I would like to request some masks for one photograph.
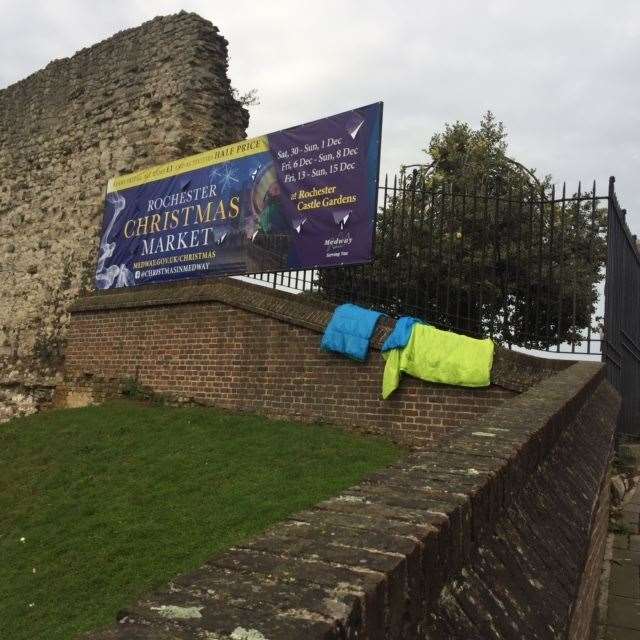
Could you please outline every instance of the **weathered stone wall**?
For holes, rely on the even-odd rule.
[[[405,375],[399,388],[387,401],[380,398],[384,362],[378,349],[393,322],[382,322],[374,339],[372,352],[366,363],[359,363],[320,350],[320,336],[333,312],[334,305],[313,303],[297,296],[246,283],[225,279],[97,294],[79,299],[74,305],[64,377],[69,390],[101,393],[128,377],[159,394],[244,411],[299,420],[320,421],[382,434],[409,445],[424,445],[497,406],[548,373],[548,367],[559,366],[552,362],[519,356],[498,348],[493,374],[494,384],[486,389],[471,389],[424,383]]]
[[[67,59],[56,60],[42,70],[0,92],[0,381],[17,382],[28,372],[52,375],[64,345],[69,318],[67,309],[83,287],[91,287],[97,252],[97,240],[102,218],[106,182],[109,177],[219,146],[244,138],[249,114],[234,98],[227,74],[227,42],[212,24],[196,15],[184,13],[157,18],[139,27],[122,32]]]

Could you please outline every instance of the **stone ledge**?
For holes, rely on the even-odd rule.
[[[85,637],[95,640],[159,638],[202,639],[355,639],[432,637],[465,638],[508,637],[480,634],[492,611],[497,616],[500,606],[522,624],[532,615],[521,595],[539,593],[527,583],[530,558],[497,558],[506,536],[515,543],[530,528],[543,538],[528,542],[531,554],[551,553],[563,562],[554,573],[551,593],[535,603],[549,608],[544,617],[566,628],[576,587],[572,583],[585,561],[581,543],[589,537],[588,522],[574,545],[566,538],[573,526],[563,514],[545,515],[544,503],[555,498],[552,493],[539,494],[538,479],[559,483],[558,501],[583,512],[600,486],[607,456],[598,450],[610,444],[620,399],[603,379],[603,366],[580,362],[539,383],[440,446],[419,451],[339,495],[272,527],[269,531],[212,559],[198,570],[178,578],[119,614],[119,625]],[[500,591],[501,569],[515,582],[512,594]],[[498,581],[484,594],[482,572]],[[459,593],[464,583],[478,590],[476,601],[472,592]],[[510,620],[504,615],[494,623],[506,629]],[[577,467],[571,463],[575,449],[580,453]],[[534,637],[560,637],[543,630]],[[559,537],[544,541],[544,531]],[[469,607],[475,601],[481,619]],[[490,597],[503,599],[497,609]],[[539,567],[531,565],[532,575],[539,576]],[[438,619],[450,625],[443,630]],[[425,635],[427,627],[436,635]]]
[[[124,309],[134,309],[187,304],[198,304],[210,302],[220,302],[236,308],[266,316],[320,333],[324,330],[336,306],[332,303],[316,300],[311,301],[305,297],[230,278],[221,278],[164,285],[149,285],[128,289],[95,293],[79,298],[70,308],[71,313],[76,314]],[[555,372],[565,369],[571,365],[570,361],[546,359],[508,350],[498,346],[495,353],[492,375],[492,382],[504,388],[515,391],[522,391]],[[382,318],[371,343],[374,350],[379,350],[394,324],[390,318]]]

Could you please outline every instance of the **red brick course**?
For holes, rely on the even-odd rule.
[[[298,420],[325,422],[386,435],[404,444],[423,445],[498,405],[516,393],[496,385],[483,389],[471,389],[426,383],[405,376],[399,388],[389,400],[383,401],[380,395],[384,362],[378,350],[372,351],[367,362],[363,364],[319,350],[320,335],[316,331],[213,301],[161,306],[88,311],[73,313],[65,365],[67,385],[74,388],[89,386],[96,381],[119,381],[129,376],[158,393],[212,404],[224,408]]]

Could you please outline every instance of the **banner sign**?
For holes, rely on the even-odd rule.
[[[234,275],[281,270],[293,270],[366,263],[372,259],[378,185],[382,103],[374,104],[260,137],[254,138],[109,180],[96,274],[97,289],[108,289],[210,275]]]

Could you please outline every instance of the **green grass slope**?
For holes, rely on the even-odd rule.
[[[8,640],[61,640],[114,621],[117,610],[152,588],[202,563],[205,559],[298,510],[303,509],[359,481],[365,475],[398,459],[402,450],[384,441],[358,436],[323,426],[302,425],[247,415],[234,415],[204,408],[173,408],[122,401],[85,409],[51,411],[0,425],[0,638]]]

